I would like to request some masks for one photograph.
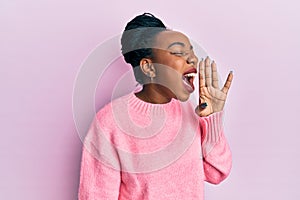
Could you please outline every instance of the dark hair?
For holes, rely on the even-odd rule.
[[[121,43],[122,47],[121,50],[126,62],[131,64],[133,68],[139,65],[142,58],[153,58],[152,47],[153,43],[156,35],[160,32],[166,30],[166,27],[161,20],[156,17],[150,13],[146,13],[137,16],[129,22],[127,24],[121,38]]]

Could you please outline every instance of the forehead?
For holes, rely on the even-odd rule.
[[[158,48],[166,49],[171,45],[175,43],[183,43],[184,45],[185,46],[189,48],[191,45],[189,40],[187,36],[180,32],[175,31],[171,31],[167,30],[169,31],[164,31],[157,34],[154,46]]]

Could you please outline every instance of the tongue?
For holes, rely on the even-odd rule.
[[[188,80],[185,76],[182,76],[183,84],[186,90],[190,93],[192,93],[194,90],[192,86],[191,86],[189,81]]]

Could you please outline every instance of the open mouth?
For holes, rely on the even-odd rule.
[[[190,93],[191,93],[195,90],[193,82],[195,77],[197,74],[197,70],[194,68],[191,69],[185,72],[184,73],[182,76],[183,84],[186,90]]]

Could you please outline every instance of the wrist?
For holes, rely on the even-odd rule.
[[[224,105],[220,105],[218,106],[214,106],[213,113],[219,112],[223,111]]]

